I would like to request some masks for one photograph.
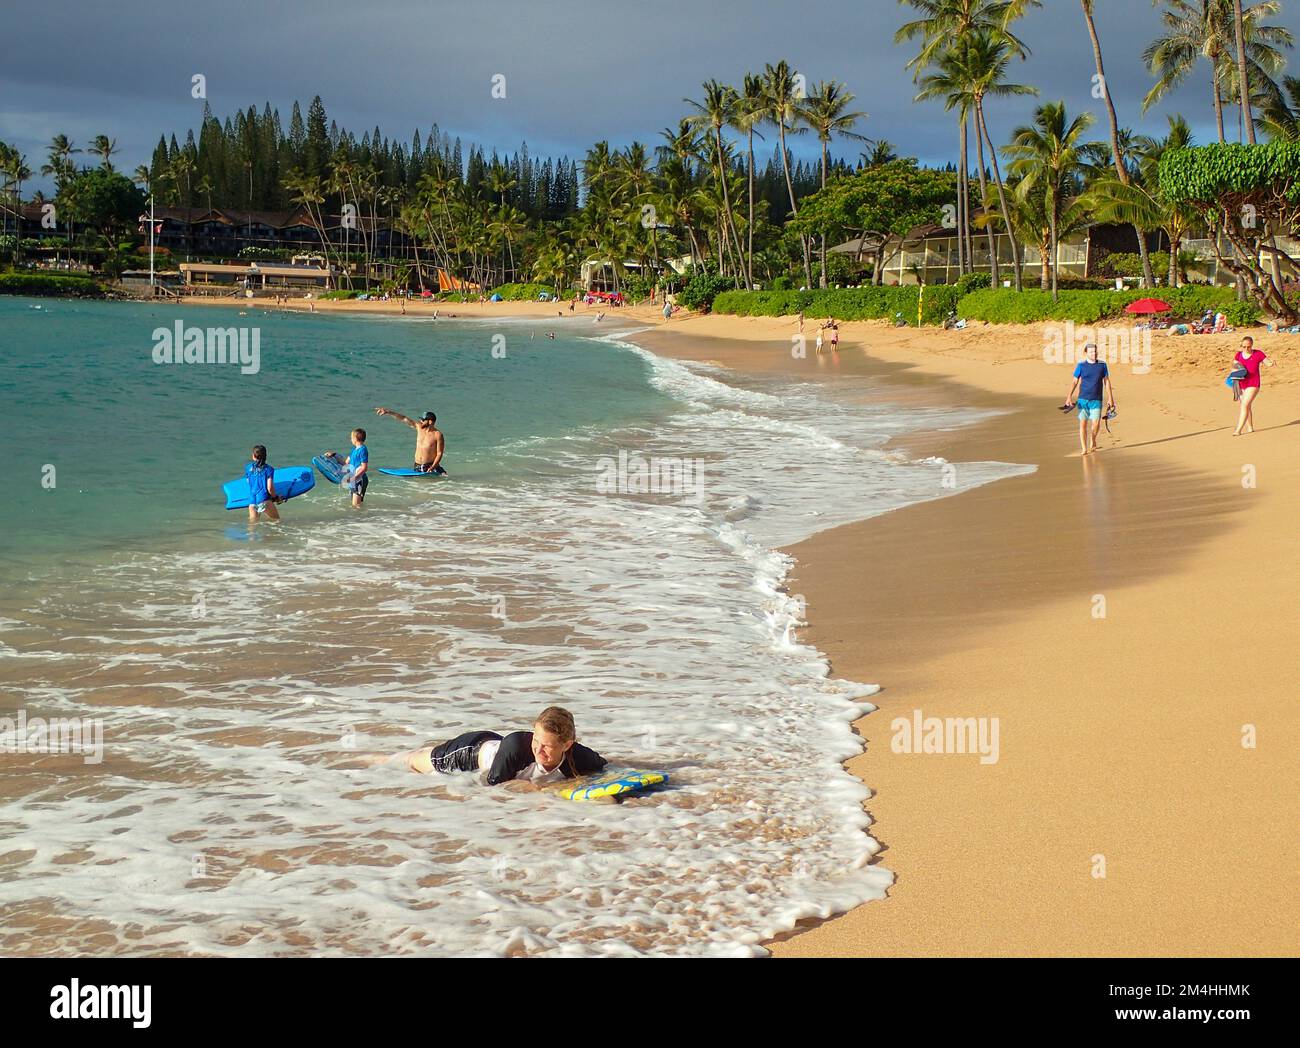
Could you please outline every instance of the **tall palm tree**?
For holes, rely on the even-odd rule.
[[[792,215],[797,215],[798,211],[790,170],[789,155],[786,142],[787,134],[798,133],[799,100],[795,75],[786,61],[782,60],[775,65],[768,63],[763,74],[767,119],[777,126],[782,162]],[[801,236],[806,286],[811,287],[812,283],[810,254],[807,240]]]
[[[826,185],[829,159],[828,149],[834,135],[866,142],[866,137],[852,131],[857,122],[867,117],[866,113],[849,110],[855,97],[842,82],[834,81],[822,81],[817,83],[799,108],[799,117],[817,136],[821,149],[820,185],[823,190]],[[827,288],[826,245],[824,231],[820,237],[820,271],[819,284],[821,288]]]
[[[868,168],[877,167],[893,162],[899,158],[895,145],[886,139],[868,140],[869,150],[859,154],[861,161],[861,166]]]
[[[8,227],[8,215],[11,209],[15,219],[15,229],[13,247],[13,261],[15,266],[19,263],[22,237],[22,184],[31,178],[32,172],[27,165],[25,156],[15,147],[0,142],[0,175],[3,179],[0,183],[0,196],[11,205],[5,209],[5,231]]]
[[[107,135],[99,134],[92,140],[90,151],[98,155],[101,161],[101,167],[105,170],[110,172],[114,170],[111,161],[112,156],[119,152],[115,139],[110,139]]]
[[[1170,241],[1169,287],[1178,287],[1180,275],[1177,260],[1180,246],[1201,219],[1194,209],[1169,202],[1161,192],[1158,171],[1161,158],[1170,151],[1190,147],[1193,143],[1191,128],[1181,116],[1168,117],[1169,133],[1163,138],[1141,136],[1133,140],[1131,151],[1137,162],[1137,177],[1121,180],[1116,174],[1097,178],[1086,192],[1087,207],[1101,220],[1131,224],[1142,232],[1163,230]]]
[[[1011,144],[1004,148],[1004,154],[1013,160],[1009,172],[1019,178],[1018,192],[1024,195],[1036,194],[1041,197],[1050,227],[1051,287],[1055,298],[1057,291],[1061,216],[1082,190],[1085,178],[1090,170],[1083,136],[1095,120],[1091,113],[1083,113],[1069,120],[1064,102],[1049,102],[1037,108],[1033,125],[1023,126],[1014,131]]]
[[[1004,78],[1013,54],[1006,40],[987,32],[976,32],[943,54],[933,72],[921,78],[917,101],[942,96],[947,109],[959,109],[974,117],[981,200],[988,200],[988,192],[984,147],[987,142],[993,165],[1001,215],[1013,248],[1013,262],[1017,291],[1023,287],[1019,254],[1007,216],[1009,212],[995,146],[987,132],[984,104],[987,97],[1002,97],[1036,95],[1038,89],[1024,85],[1007,83]],[[1000,270],[993,222],[983,223],[987,232],[992,284],[1000,285]]]
[[[1144,50],[1144,60],[1157,80],[1142,103],[1145,112],[1185,81],[1201,58],[1210,64],[1212,95],[1219,141],[1226,141],[1223,107],[1226,93],[1235,81],[1260,85],[1271,79],[1286,64],[1281,48],[1292,46],[1293,35],[1283,27],[1264,24],[1265,20],[1274,17],[1280,10],[1279,0],[1263,0],[1243,9],[1242,19],[1246,73],[1244,78],[1234,57],[1238,53],[1234,0],[1163,0],[1166,8],[1162,14],[1163,34]]]
[[[1242,0],[1233,0],[1234,10],[1233,18],[1237,52],[1240,102],[1244,125],[1250,145],[1256,144],[1253,113],[1250,102],[1250,82],[1246,49],[1243,7]]]
[[[1130,182],[1121,145],[1117,113],[1106,76],[1100,41],[1094,18],[1094,0],[1080,0],[1092,45],[1099,86],[1108,114],[1113,161],[1117,179],[1126,185]],[[1135,227],[1143,270],[1144,287],[1154,287],[1154,277],[1145,236]]]
[[[939,62],[945,51],[963,44],[972,34],[985,33],[1006,42],[1012,55],[1022,58],[1028,56],[1028,48],[1011,30],[1012,24],[1021,17],[1029,7],[1041,7],[1041,0],[898,0],[915,9],[923,16],[902,26],[894,35],[896,44],[920,39],[921,51],[907,64],[918,81],[926,68]],[[959,148],[957,208],[959,260],[959,271],[965,274],[971,257],[968,163],[968,112],[963,112],[959,132]]]
[[[1300,142],[1300,77],[1287,76],[1283,80],[1282,88],[1285,93],[1269,101],[1262,112],[1260,124],[1263,130],[1275,141]]]
[[[755,222],[754,208],[755,196],[755,166],[753,140],[759,126],[765,119],[764,82],[762,76],[746,73],[732,117],[732,127],[746,136],[747,150],[747,186],[748,216],[746,229],[747,243],[745,257],[747,287],[754,287],[753,258],[754,251],[753,242]]]
[[[714,142],[716,176],[720,187],[724,208],[722,216],[722,234],[725,239],[729,234],[738,257],[743,257],[738,235],[733,225],[728,183],[726,158],[722,136],[722,128],[731,124],[739,100],[735,89],[716,80],[709,80],[703,86],[703,102],[686,101],[698,111],[691,119],[698,128],[711,130]]]

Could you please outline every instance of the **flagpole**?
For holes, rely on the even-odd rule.
[[[150,236],[150,275],[151,297],[156,297],[155,276],[155,244],[154,195],[150,187],[150,218],[149,222]]]

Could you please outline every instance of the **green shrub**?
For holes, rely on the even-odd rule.
[[[733,279],[704,271],[698,271],[687,283],[677,297],[677,302],[687,308],[707,313],[713,308],[714,300],[720,293],[734,289],[735,283]]]
[[[320,293],[316,296],[319,300],[329,301],[354,299],[363,292],[357,290],[333,290]]]
[[[103,293],[102,286],[89,276],[68,274],[18,273],[13,272],[0,274],[0,293],[40,296],[56,296],[65,295],[83,297],[97,297]]]
[[[490,298],[492,294],[500,295],[503,300],[512,301],[536,301],[542,293],[551,296],[554,292],[554,287],[549,285],[537,283],[506,283],[495,288],[488,293]]]
[[[1233,288],[1198,286],[1188,286],[1176,289],[1163,288],[1154,292],[1142,289],[1061,291],[1055,303],[1050,292],[1034,289],[1018,292],[1006,289],[993,289],[975,292],[962,299],[958,308],[959,315],[965,319],[987,321],[993,323],[1029,324],[1047,321],[1073,321],[1080,324],[1093,324],[1103,319],[1122,317],[1130,303],[1142,298],[1155,297],[1171,304],[1171,317],[1197,319],[1208,309],[1224,312],[1234,326],[1251,324],[1259,319],[1259,309],[1252,303],[1238,303]]]
[[[773,279],[771,291],[784,291],[791,290],[792,287],[791,278],[785,275],[780,275]]]
[[[962,297],[976,290],[988,289],[992,286],[991,273],[973,272],[961,276],[954,285],[959,291]]]
[[[812,291],[726,292],[718,295],[713,304],[714,312],[746,316],[787,316],[801,312],[813,319],[861,320],[878,319],[893,320],[900,317],[910,326],[916,326],[921,288],[914,285],[898,287],[868,287]],[[962,294],[956,285],[935,285],[924,288],[922,324],[940,325],[957,306]]]

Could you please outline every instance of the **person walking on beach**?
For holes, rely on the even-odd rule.
[[[264,445],[255,445],[251,450],[251,461],[245,465],[244,474],[248,481],[250,491],[249,516],[250,523],[256,523],[260,515],[265,515],[268,520],[275,521],[281,520],[275,505],[283,500],[275,492],[273,477],[274,469],[267,463],[267,452]]]
[[[418,421],[384,407],[379,407],[375,410],[378,415],[392,417],[416,430],[416,448],[413,468],[421,472],[443,475],[447,472],[441,464],[445,448],[444,434],[436,427],[436,414],[429,410]]]
[[[1065,408],[1077,406],[1080,425],[1079,432],[1083,456],[1097,451],[1097,440],[1101,425],[1103,393],[1108,397],[1107,414],[1115,408],[1115,395],[1106,362],[1097,360],[1098,349],[1095,343],[1088,343],[1085,348],[1085,360],[1078,363],[1073,373],[1073,381],[1065,401]],[[1077,403],[1075,399],[1076,390],[1078,394]]]
[[[1273,362],[1263,352],[1254,348],[1254,339],[1246,335],[1242,340],[1240,350],[1234,355],[1234,362],[1247,372],[1247,377],[1241,380],[1240,387],[1241,395],[1239,417],[1233,436],[1254,432],[1253,415],[1253,403],[1261,389],[1261,366],[1266,365],[1272,368]]]
[[[492,731],[467,732],[432,748],[415,749],[398,755],[411,770],[422,773],[486,772],[486,783],[491,786],[517,780],[534,787],[603,770],[608,761],[596,752],[577,743],[574,716],[564,708],[551,706],[540,712],[529,731],[517,731],[504,736]]]

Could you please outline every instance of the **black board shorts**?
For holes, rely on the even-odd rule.
[[[356,496],[363,501],[368,487],[369,475],[368,471],[352,479],[349,484],[349,488],[352,494]]]
[[[440,464],[428,470],[428,463],[414,462],[413,469],[422,472],[427,472],[436,475],[445,475],[446,471]]]
[[[430,758],[434,771],[441,773],[470,772],[478,772],[478,754],[483,743],[489,741],[501,741],[503,737],[495,732],[488,731],[466,732],[431,749]]]

